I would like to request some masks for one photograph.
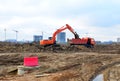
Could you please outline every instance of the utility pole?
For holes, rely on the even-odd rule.
[[[13,30],[16,34],[16,41],[17,43],[18,35],[18,31],[17,30]]]
[[[5,42],[6,40],[6,28],[4,29],[5,35]]]
[[[42,32],[42,40],[43,38],[43,30]]]

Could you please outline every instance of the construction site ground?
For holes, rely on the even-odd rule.
[[[1,43],[0,46],[0,81],[91,81],[99,74],[100,74],[106,70],[106,69],[118,64],[120,64],[120,45],[115,44],[109,45],[98,45],[93,48],[88,48],[81,46],[75,46],[67,47],[69,46],[53,47],[41,47],[34,44],[11,44],[4,43],[6,44]],[[28,71],[23,75],[18,75],[17,72],[17,67],[23,65],[23,58],[27,56],[37,56],[39,60],[39,65],[40,67],[36,69]]]

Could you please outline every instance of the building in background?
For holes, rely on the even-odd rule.
[[[5,42],[14,43],[18,42],[17,41],[16,39],[6,39]]]
[[[57,43],[65,43],[66,41],[66,33],[64,32],[60,32],[57,36]]]
[[[102,42],[100,41],[95,41],[96,44],[102,44]]]
[[[120,43],[120,38],[117,38],[117,43]]]
[[[43,39],[43,36],[41,35],[34,35],[33,37],[33,41],[36,42],[38,42]]]
[[[107,45],[115,43],[114,42],[110,40],[111,41],[106,41],[102,42],[102,44]]]

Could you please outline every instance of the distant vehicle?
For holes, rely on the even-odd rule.
[[[68,43],[71,45],[83,45],[87,47],[93,47],[95,44],[95,40],[94,39],[89,37],[79,38],[79,36],[70,25],[66,24],[67,25],[63,26],[55,31],[53,34],[52,38],[48,40],[40,40],[40,45],[44,46],[51,45],[55,45],[56,43],[56,35],[61,32],[67,29],[74,34],[74,38],[68,40]]]

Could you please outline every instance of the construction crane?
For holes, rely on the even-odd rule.
[[[95,43],[94,39],[89,37],[79,38],[79,36],[70,25],[66,24],[67,25],[63,26],[55,31],[53,34],[52,38],[48,40],[42,40],[40,41],[40,45],[45,46],[49,45],[53,45],[56,44],[56,35],[61,32],[67,29],[74,34],[74,38],[68,40],[69,44],[72,45],[85,45],[87,47],[92,47],[96,44]]]

